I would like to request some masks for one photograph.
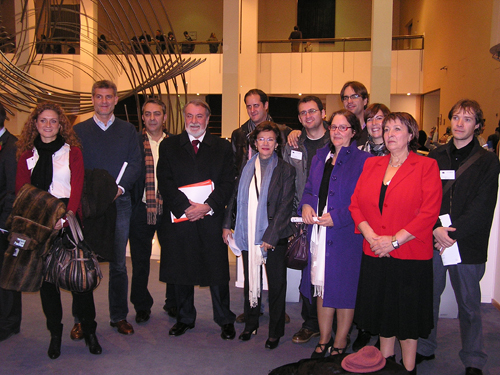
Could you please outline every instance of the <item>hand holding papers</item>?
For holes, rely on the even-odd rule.
[[[184,193],[189,200],[195,203],[203,204],[210,195],[214,189],[214,185],[211,180],[207,180],[202,182],[194,184],[182,186],[177,189]],[[171,212],[171,218],[173,223],[176,223],[189,220],[184,213],[178,220]]]
[[[455,265],[461,263],[461,258],[457,241],[452,246],[446,249],[441,255],[444,266]],[[443,226],[443,227],[447,227],[451,226],[451,219],[448,213],[439,217]]]

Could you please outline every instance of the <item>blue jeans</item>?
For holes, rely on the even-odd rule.
[[[129,231],[131,214],[131,200],[129,195],[122,195],[115,200],[117,214],[115,231],[114,250],[115,260],[109,264],[109,287],[108,296],[109,300],[110,320],[114,323],[127,318],[128,310],[128,280],[126,264],[126,247],[129,235]]]
[[[484,347],[482,331],[482,322],[480,309],[481,303],[481,296],[480,283],[485,271],[485,264],[460,264],[449,266],[443,266],[442,260],[438,251],[434,251],[433,260],[434,284],[433,308],[434,318],[434,328],[427,339],[419,338],[417,352],[423,355],[428,356],[434,354],[437,347],[437,326],[439,314],[440,297],[444,290],[446,283],[446,272],[449,271],[450,279],[455,295],[459,311],[459,319],[461,335],[462,348],[459,354],[461,360],[465,367],[472,367],[482,369],[486,363],[487,359],[487,355],[484,351]]]

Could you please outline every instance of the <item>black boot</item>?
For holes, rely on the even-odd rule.
[[[95,333],[85,334],[85,342],[88,347],[91,354],[93,354],[98,355],[102,353],[102,348],[99,343],[97,337]]]
[[[96,334],[96,330],[97,324],[93,319],[92,321],[82,320],[82,329],[84,334],[85,342],[88,347],[91,354],[98,355],[102,353],[102,348],[99,343]]]
[[[63,325],[61,324],[59,328],[55,330],[51,331],[51,340],[49,345],[48,354],[49,358],[54,359],[58,358],[59,357],[61,353],[61,349],[62,333]]]

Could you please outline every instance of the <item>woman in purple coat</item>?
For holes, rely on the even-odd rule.
[[[331,349],[331,355],[344,353],[348,345],[347,336],[353,320],[362,251],[363,236],[355,233],[355,226],[349,210],[352,195],[366,159],[372,155],[358,149],[355,141],[361,133],[360,122],[351,111],[341,110],[332,114],[329,127],[330,133],[330,143],[318,151],[313,159],[310,172],[299,208],[299,212],[302,216],[304,223],[309,224],[310,260],[303,273],[300,291],[307,298],[317,297],[318,318],[320,331],[320,339],[311,357],[316,358],[322,357]],[[337,330],[334,341],[331,335],[334,312],[337,311]]]

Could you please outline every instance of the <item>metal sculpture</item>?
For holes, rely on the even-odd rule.
[[[37,65],[53,71],[64,78],[71,77],[75,68],[96,80],[113,79],[125,73],[132,89],[118,92],[120,100],[134,95],[138,114],[140,104],[139,95],[159,97],[167,103],[170,131],[176,133],[182,125],[181,103],[187,92],[187,88],[184,73],[203,63],[205,59],[182,58],[163,0],[91,0],[98,8],[98,18],[92,18],[85,10],[83,1],[76,5],[74,1],[54,0],[36,0],[35,7],[31,6],[33,0],[22,1],[21,10],[15,14],[16,23],[21,25],[13,35],[8,34],[2,24],[4,14],[0,15],[0,99],[10,114],[14,110],[29,112],[38,102],[48,100],[60,103],[69,115],[79,115],[93,111],[91,94],[87,92],[68,90],[47,83],[30,75],[30,68]],[[78,53],[90,56],[99,70],[72,57],[70,53]],[[173,40],[167,40],[167,32],[172,32]],[[149,38],[159,29],[158,38]],[[30,21],[34,15],[36,22]]]

